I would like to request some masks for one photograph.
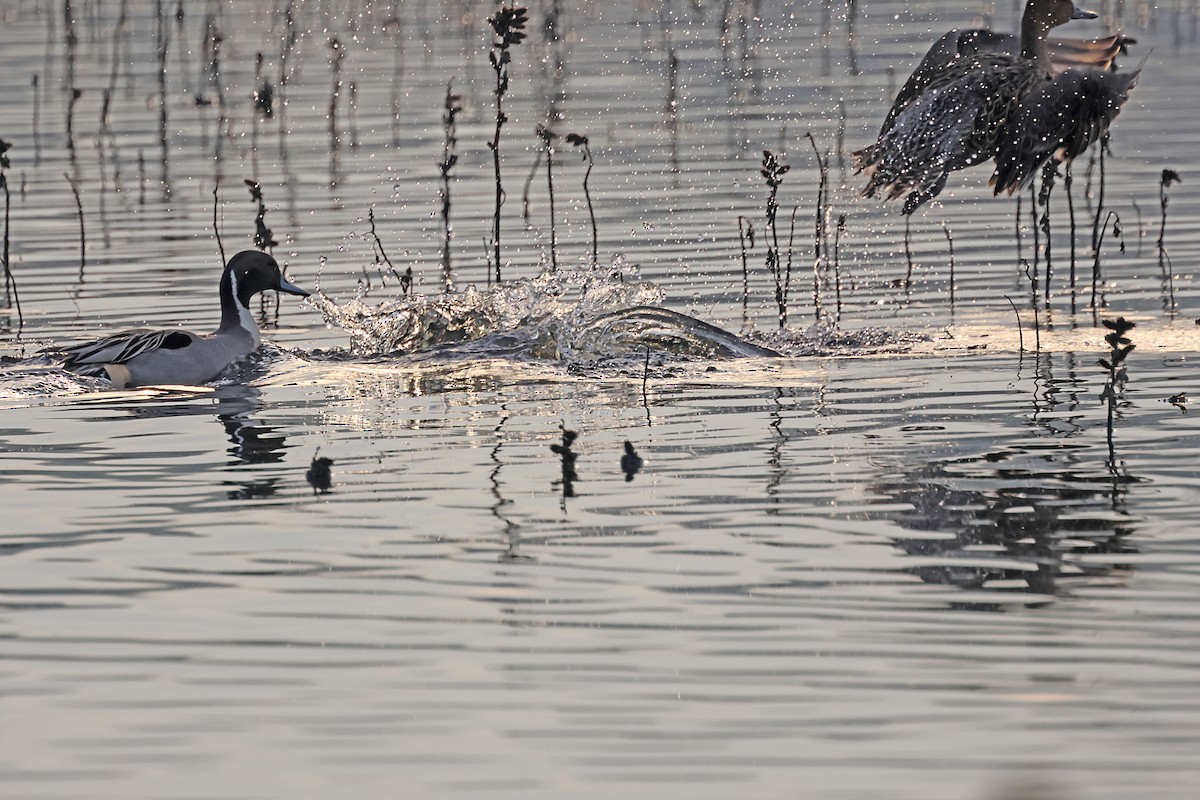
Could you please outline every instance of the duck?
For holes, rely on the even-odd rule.
[[[1021,52],[1020,35],[996,32],[982,27],[949,30],[933,44],[898,92],[879,132],[880,137],[891,127],[899,113],[920,94],[933,76],[957,59],[985,53],[1001,53],[1016,56]],[[1046,42],[1052,76],[1073,68],[1093,68],[1106,71],[1114,68],[1117,56],[1128,54],[1128,46],[1138,43],[1133,37],[1117,34],[1093,39],[1047,38]]]
[[[56,353],[63,358],[62,368],[77,374],[106,379],[119,389],[150,385],[201,385],[218,377],[227,367],[256,350],[262,340],[250,306],[251,299],[260,292],[274,290],[306,298],[310,293],[288,281],[274,258],[265,252],[247,250],[233,256],[223,270],[219,284],[221,316],[219,327],[212,334],[200,334],[180,329],[130,329],[95,340],[59,349]]]
[[[929,71],[918,70],[904,88],[916,83],[908,98],[902,89],[874,144],[853,153],[856,172],[867,172],[868,182],[862,193],[866,198],[881,193],[889,200],[906,195],[902,213],[908,215],[941,192],[949,173],[997,158],[991,184],[996,194],[1024,186],[1046,160],[1072,158],[1105,134],[1136,81],[1136,74],[1120,75],[1098,68],[1110,65],[1116,54],[1105,55],[1100,44],[1089,55],[1087,46],[1057,48],[1060,53],[1076,52],[1073,66],[1064,55],[1056,66],[1046,34],[1071,20],[1096,18],[1097,14],[1077,8],[1071,0],[1028,0],[1023,13],[1019,52],[1011,53],[1011,42],[1000,35],[967,37],[946,35],[931,50]],[[951,53],[963,46],[980,50],[968,56]],[[1118,38],[1109,48],[1123,46]]]

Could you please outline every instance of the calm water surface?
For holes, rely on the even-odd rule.
[[[1196,392],[1200,184],[1189,161],[1200,124],[1200,3],[1098,3],[1108,18],[1063,32],[1099,36],[1104,22],[1137,38],[1126,68],[1147,57],[1140,84],[1114,129],[1102,201],[1123,223],[1101,246],[1104,309],[1089,308],[1099,165],[1075,164],[1077,292],[1069,290],[1069,213],[1060,183],[1051,202],[1051,297],[1034,302],[1019,257],[1046,278],[1045,239],[1025,203],[989,198],[980,169],[965,171],[906,229],[897,209],[859,200],[842,153],[868,142],[915,57],[944,29],[986,22],[1011,31],[1017,3],[866,3],[761,3],[561,4],[554,41],[543,32],[558,3],[533,4],[531,37],[515,51],[504,142],[506,294],[483,295],[498,324],[482,342],[389,353],[389,317],[338,313],[401,300],[399,285],[375,264],[369,213],[388,257],[429,295],[440,291],[442,106],[448,80],[463,97],[452,213],[454,285],[488,291],[484,246],[493,212],[487,6],[469,2],[200,2],[70,3],[0,2],[0,138],[12,143],[10,247],[22,310],[0,309],[3,356],[26,359],[43,347],[130,324],[214,326],[218,268],[212,197],[226,254],[253,246],[256,208],[243,180],[260,181],[279,259],[326,302],[266,304],[265,349],[212,387],[101,391],[33,361],[0,369],[0,796],[161,798],[432,797],[1192,798],[1200,794],[1200,422],[1178,395]],[[535,124],[590,138],[600,260],[627,279],[618,286],[593,276],[620,317],[647,297],[782,350],[785,358],[641,354],[639,338],[588,338],[580,313],[546,326],[516,300],[550,259],[549,201]],[[797,208],[790,335],[780,338],[762,247],[762,149],[793,165],[780,191],[781,222]],[[818,174],[808,131],[830,163],[829,220],[847,216],[838,244],[843,303],[838,336],[814,328],[812,269]],[[560,140],[554,163],[558,262],[570,276],[589,259],[591,236],[579,152]],[[1137,319],[1125,396],[1108,438],[1096,316]],[[739,214],[757,226],[743,311]],[[1184,178],[1169,188],[1164,266],[1158,260],[1162,169]],[[306,478],[316,457],[333,459],[327,492]],[[255,112],[252,90],[270,82],[275,113]],[[836,285],[831,266],[817,294],[832,315]],[[579,276],[562,282],[564,307],[578,302]],[[621,466],[625,441],[642,461]]]

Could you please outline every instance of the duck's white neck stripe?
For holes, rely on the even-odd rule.
[[[241,327],[247,331],[251,337],[255,348],[259,347],[260,341],[260,336],[258,326],[251,311],[241,303],[238,291],[237,279],[236,275],[231,270],[230,277],[230,284],[234,302],[237,308]]]

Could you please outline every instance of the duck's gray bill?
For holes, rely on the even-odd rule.
[[[1097,13],[1081,9],[1076,9],[1071,19],[1094,19],[1098,17]]]
[[[287,293],[304,297],[310,296],[310,293],[291,283],[281,276],[279,281],[278,290]]]

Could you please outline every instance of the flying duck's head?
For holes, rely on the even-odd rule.
[[[1053,28],[1064,24],[1071,20],[1082,19],[1093,19],[1097,17],[1096,13],[1077,8],[1071,0],[1029,0],[1026,8],[1025,14],[1043,34]]]
[[[226,267],[222,283],[228,278],[230,293],[242,308],[249,308],[251,299],[255,294],[272,289],[303,297],[310,293],[292,284],[284,277],[278,264],[272,256],[264,252],[248,250],[239,253],[230,259]]]

